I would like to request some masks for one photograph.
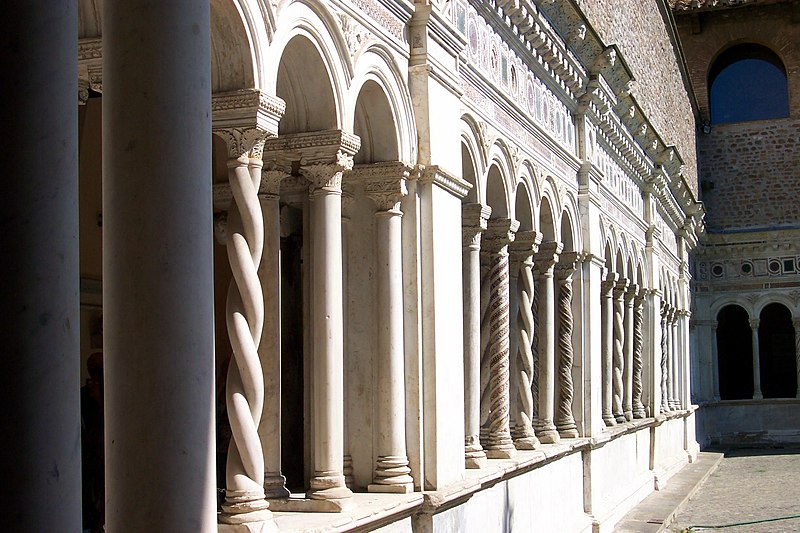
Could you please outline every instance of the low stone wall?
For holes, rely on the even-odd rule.
[[[734,447],[793,445],[800,444],[800,399],[765,399],[763,400],[735,400],[712,402],[702,405],[699,411],[698,440],[705,446]]]

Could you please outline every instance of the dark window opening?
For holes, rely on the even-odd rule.
[[[737,305],[730,305],[723,308],[718,314],[717,318],[718,322],[717,333],[719,384],[720,396],[721,400],[744,399],[752,398],[754,389],[753,381],[752,333],[747,312],[741,307]]]

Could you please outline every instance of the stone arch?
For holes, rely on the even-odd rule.
[[[614,272],[618,273],[621,279],[626,278],[627,274],[625,268],[625,257],[623,252],[622,247],[617,249],[616,255],[614,259]]]
[[[212,93],[248,88],[260,88],[262,84],[262,50],[266,50],[268,43],[268,32],[263,15],[253,16],[251,2],[247,0],[211,0],[211,73]]]
[[[399,160],[409,164],[416,162],[416,150],[417,142],[410,96],[397,64],[393,60],[391,54],[380,45],[374,44],[360,54],[355,67],[355,75],[351,88],[351,102],[348,108],[348,123],[353,124],[352,131],[361,138],[361,149],[355,157],[355,163]]]
[[[345,93],[352,77],[352,69],[347,49],[336,23],[331,14],[320,5],[296,1],[282,8],[279,24],[268,56],[269,60],[266,68],[267,88],[286,101],[286,111],[279,126],[280,134],[331,129],[341,129],[345,121],[344,112]]]
[[[759,313],[759,361],[762,393],[764,398],[795,398],[797,393],[797,371],[794,327],[792,321],[792,313],[789,307],[780,302],[774,301],[762,307]]]
[[[506,181],[498,164],[494,161],[488,171],[486,177],[486,204],[492,208],[491,218],[508,218],[510,215],[509,202],[506,187]]]
[[[577,246],[577,241],[575,233],[575,227],[568,211],[564,210],[561,214],[560,223],[560,236],[563,247],[563,251],[575,251],[579,248]]]
[[[753,307],[751,316],[756,317],[760,316],[764,308],[775,303],[783,305],[789,310],[792,317],[797,317],[796,303],[788,295],[775,292],[771,292],[762,295],[755,303]]]
[[[480,149],[480,138],[477,124],[471,115],[465,114],[461,116],[461,149],[462,177],[473,186],[472,187],[463,201],[469,203],[486,203],[485,188],[483,182],[479,177],[483,175],[485,162],[482,151]]]
[[[748,319],[756,317],[757,315],[754,310],[750,301],[740,296],[736,295],[737,296],[728,296],[717,299],[709,306],[709,316],[716,317],[723,308],[730,305],[734,305],[744,308],[748,315]]]
[[[514,218],[520,222],[519,231],[529,231],[535,229],[535,224],[532,195],[529,192],[529,188],[527,184],[524,180],[520,179],[517,183],[515,195]]]
[[[717,325],[716,339],[717,345],[720,396],[723,400],[752,398],[754,389],[753,378],[752,334],[749,322],[749,316],[746,309],[736,304],[730,304],[721,308],[716,315]]]
[[[562,221],[564,216],[567,217],[571,231],[570,235],[572,242],[571,251],[579,251],[583,250],[583,237],[581,233],[580,218],[576,200],[572,192],[567,192],[562,202]],[[562,230],[562,232],[562,243],[565,238]],[[567,250],[565,242],[565,250]]]
[[[514,175],[512,170],[513,166],[511,160],[506,144],[501,139],[497,139],[489,149],[487,158],[490,171],[492,166],[497,168],[503,181],[503,188],[506,194],[505,203],[507,207],[506,216],[512,216],[511,208],[512,204],[511,193],[513,192],[515,185]],[[488,185],[488,172],[487,175],[487,202],[492,205],[488,197],[489,192]]]
[[[555,211],[552,203],[552,195],[546,192],[542,196],[539,212],[539,230],[543,235],[542,242],[557,241],[559,240],[558,231],[560,228],[556,225]]]

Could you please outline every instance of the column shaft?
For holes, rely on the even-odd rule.
[[[616,274],[610,273],[608,279],[602,283],[601,288],[602,305],[601,312],[602,344],[602,418],[607,427],[615,425],[616,421],[613,415],[613,356],[614,348],[613,325],[613,292],[616,281]]]
[[[714,321],[711,327],[711,372],[710,372],[712,380],[712,397],[714,401],[720,401],[719,380],[718,344],[717,337],[718,322]]]
[[[1,120],[3,148],[0,152],[0,166],[4,174],[0,186],[4,214],[0,218],[0,245],[4,259],[0,268],[0,316],[4,317],[0,335],[3,352],[0,363],[0,396],[6,408],[0,416],[0,431],[7,436],[0,450],[0,478],[6,489],[0,505],[0,522],[5,530],[22,532],[79,531],[81,527],[80,345],[78,215],[78,126],[77,45],[78,9],[75,0],[55,3],[45,0],[6,3],[0,29],[0,56],[3,68]]]
[[[624,348],[625,333],[624,310],[625,306],[624,297],[628,284],[628,280],[620,280],[615,287],[614,292],[613,318],[614,330],[613,375],[613,384],[612,413],[617,423],[626,422],[623,406],[624,387],[625,383],[623,377],[625,363]]]
[[[761,389],[760,364],[759,333],[759,329],[760,319],[751,319],[750,324],[752,331],[752,346],[753,368],[754,391],[753,395],[753,399],[763,399],[763,395]]]
[[[631,284],[625,293],[624,298],[625,309],[624,310],[624,360],[623,379],[624,383],[623,406],[623,411],[625,419],[629,421],[633,419],[633,396],[634,354],[634,299],[638,293],[638,288],[635,284]]]
[[[539,408],[535,428],[537,436],[542,443],[557,443],[560,439],[558,432],[554,424],[555,410],[555,343],[556,339],[555,318],[554,267],[562,247],[561,243],[556,243],[551,241],[541,245],[539,253],[535,257],[536,270],[539,275],[539,382]]]
[[[561,262],[557,270],[558,276],[558,385],[558,404],[555,417],[555,424],[561,437],[566,438],[578,438],[577,426],[572,412],[574,391],[572,371],[574,357],[572,341],[573,331],[573,323],[572,302],[573,296],[572,283],[578,254],[570,252],[561,256]]]
[[[633,397],[633,414],[634,418],[645,418],[646,412],[642,399],[643,395],[643,342],[644,338],[643,333],[643,309],[645,296],[644,291],[634,301],[634,322],[633,355],[633,381],[632,385]]]
[[[103,5],[103,216],[103,239],[106,456],[106,529],[115,532],[165,531],[210,532],[217,531],[214,463],[214,378],[210,102],[210,6],[187,0],[171,2],[108,2]]]
[[[800,319],[795,319],[793,322],[795,334],[795,347],[796,369],[797,377],[796,398],[800,399]]]
[[[669,323],[670,335],[669,339],[670,369],[669,377],[670,393],[669,403],[672,410],[676,410],[680,408],[679,393],[679,346],[677,330],[677,309],[673,309],[671,313]]]
[[[668,306],[664,303],[661,304],[661,316],[660,320],[661,332],[661,378],[660,382],[661,388],[661,404],[660,411],[663,412],[669,411],[669,390],[668,386],[669,372],[669,363],[668,365],[669,353],[668,314]]]

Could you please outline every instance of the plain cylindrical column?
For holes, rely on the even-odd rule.
[[[623,380],[624,384],[623,401],[623,411],[625,419],[629,421],[633,419],[633,373],[634,351],[634,299],[638,293],[638,286],[632,283],[628,288],[624,295],[624,357]]]
[[[3,75],[1,120],[4,150],[0,151],[2,214],[0,218],[0,248],[4,257],[0,271],[0,316],[4,317],[0,337],[3,352],[0,363],[0,398],[5,407],[0,418],[0,428],[5,438],[0,450],[0,478],[6,489],[0,505],[0,522],[4,530],[22,532],[79,531],[81,526],[79,306],[77,48],[78,9],[75,0],[54,3],[46,0],[4,3],[0,35]]]
[[[624,318],[625,304],[624,300],[629,281],[626,279],[621,279],[617,283],[614,289],[613,308],[614,346],[613,357],[613,376],[612,413],[617,423],[626,422],[626,418],[623,409],[623,400],[625,384],[623,377],[625,362],[624,346],[625,338],[625,323]]]
[[[560,437],[554,423],[555,409],[555,343],[556,339],[555,318],[555,301],[554,268],[563,245],[552,241],[541,245],[540,251],[535,257],[535,267],[539,277],[540,296],[539,301],[539,376],[538,417],[535,423],[536,435],[542,443],[556,443],[560,441]]]
[[[718,321],[713,321],[711,328],[711,367],[712,389],[712,397],[714,401],[720,401],[719,380],[718,348],[717,334],[718,326]],[[799,330],[796,326],[796,332]]]
[[[617,278],[616,273],[609,273],[608,277],[601,285],[601,302],[602,364],[602,419],[607,427],[615,425],[616,421],[612,413],[613,399],[613,353],[614,349],[613,328],[613,293]]]
[[[406,493],[414,491],[406,450],[405,433],[405,414],[402,270],[401,245],[401,223],[402,213],[396,205],[389,209],[381,209],[375,214],[377,251],[376,255],[377,271],[378,336],[377,349],[378,384],[377,389],[377,418],[378,428],[376,446],[378,455],[373,482],[367,489],[371,492],[391,492]]]
[[[103,241],[106,452],[106,529],[116,533],[130,531],[213,532],[217,531],[214,450],[214,350],[211,175],[210,5],[189,0],[158,2],[135,0],[127,2],[105,2],[103,6]]]
[[[663,301],[660,308],[660,319],[661,335],[660,350],[661,354],[660,363],[661,374],[660,379],[660,390],[661,394],[660,411],[661,413],[669,411],[669,389],[668,385],[669,375],[669,346],[668,323],[668,305]]]
[[[751,319],[749,321],[752,331],[752,357],[754,388],[753,399],[763,399],[763,395],[761,389],[760,366],[759,333],[760,319]]]
[[[465,407],[465,468],[481,468],[487,464],[486,455],[480,443],[480,353],[481,349],[480,334],[480,258],[481,236],[491,212],[491,208],[480,204],[469,204],[462,207],[462,236],[463,252],[462,256],[464,337],[464,385]]]
[[[304,175],[312,182],[311,205],[311,223],[313,235],[311,265],[312,277],[313,349],[314,390],[313,395],[314,423],[314,476],[310,482],[310,489],[307,494],[311,499],[330,500],[342,500],[352,496],[352,492],[346,487],[343,472],[344,393],[343,388],[343,270],[341,216],[341,182],[343,169],[335,165],[313,165],[303,168]]]

